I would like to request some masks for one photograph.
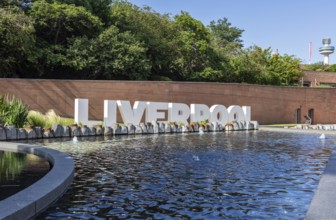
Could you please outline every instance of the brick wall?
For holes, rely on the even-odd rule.
[[[322,84],[328,84],[335,85],[336,83],[336,72],[319,72],[309,71],[305,71],[304,74],[303,78],[304,82],[308,83],[309,85],[313,87],[318,86]]]
[[[12,94],[21,99],[33,109],[44,113],[49,109],[53,109],[62,116],[73,117],[74,113],[74,98],[89,98],[89,111],[90,119],[102,120],[103,116],[103,100],[129,100],[133,103],[135,101],[149,101],[172,102],[203,104],[210,106],[216,104],[222,104],[227,107],[231,105],[246,105],[252,107],[252,119],[257,121],[261,124],[286,123],[295,123],[295,113],[297,108],[301,108],[302,113],[301,118],[304,123],[304,117],[310,108],[314,109],[314,115],[315,123],[336,123],[336,89],[330,89],[307,88],[297,87],[281,87],[239,84],[205,83],[179,82],[119,81],[49,80],[10,79],[0,79],[0,94]]]

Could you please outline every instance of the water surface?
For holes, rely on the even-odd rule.
[[[110,140],[97,139],[85,141],[80,139],[76,143],[72,141],[44,143],[46,146],[69,153],[74,157],[76,169],[74,181],[71,188],[64,197],[51,207],[38,218],[43,219],[76,218],[91,219],[247,219],[300,219],[304,217],[327,161],[335,144],[335,140],[331,137],[320,141],[319,135],[309,134],[285,133],[256,131],[250,132],[159,135],[117,137]]]
[[[13,152],[0,151],[0,201],[18,192],[31,185],[37,181],[45,175],[50,169],[49,162],[44,159],[39,157],[32,154],[19,153]]]

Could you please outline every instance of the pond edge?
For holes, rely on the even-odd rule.
[[[12,196],[0,201],[0,219],[32,219],[42,212],[52,203],[62,196],[70,186],[72,182],[74,174],[74,163],[73,158],[66,154],[52,149],[25,144],[2,142],[0,142],[0,150],[24,153],[30,153],[48,160],[52,168],[45,176],[30,186]]]

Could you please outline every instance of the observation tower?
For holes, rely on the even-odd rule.
[[[323,46],[319,48],[319,53],[322,55],[324,55],[324,65],[328,65],[329,63],[329,55],[333,53],[334,53],[335,48],[333,47],[335,46],[330,46],[331,40],[330,38],[325,38],[322,40]]]

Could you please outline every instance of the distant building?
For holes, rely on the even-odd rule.
[[[299,81],[299,86],[314,87],[327,87],[336,88],[336,72],[322,72],[308,71],[304,71],[304,75]]]
[[[334,46],[330,46],[331,40],[330,38],[326,38],[322,40],[323,46],[319,48],[319,53],[322,55],[324,55],[324,59],[323,63],[326,65],[330,64],[329,63],[329,55],[333,53],[335,49]]]

